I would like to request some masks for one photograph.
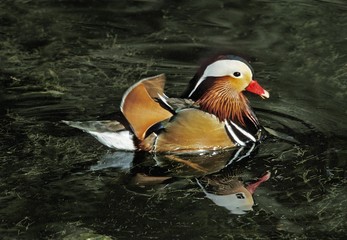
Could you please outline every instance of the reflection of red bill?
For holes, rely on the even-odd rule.
[[[271,177],[271,173],[269,172],[268,172],[263,176],[258,180],[258,181],[247,186],[246,189],[252,194],[254,193],[256,189],[261,183],[266,181]]]

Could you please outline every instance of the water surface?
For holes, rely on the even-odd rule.
[[[346,238],[347,178],[347,127],[346,123],[347,71],[346,67],[347,5],[344,1],[198,1],[53,1],[7,0],[0,2],[0,115],[0,190],[0,235],[5,239],[276,239],[342,239]],[[253,211],[242,215],[232,214],[228,209],[218,206],[208,199],[195,180],[196,173],[187,170],[184,166],[162,160],[160,167],[151,155],[134,156],[130,153],[118,153],[103,146],[86,134],[62,124],[61,120],[91,120],[113,118],[118,108],[123,92],[139,79],[164,72],[168,79],[166,91],[169,96],[179,95],[193,75],[201,59],[220,50],[231,50],[251,58],[259,82],[270,91],[271,99],[265,100],[248,96],[263,126],[276,130],[277,135],[272,134],[249,156],[229,167],[246,185],[270,170],[271,178],[260,185],[253,196],[255,203]],[[134,184],[133,177],[138,171],[173,177],[169,182],[143,186]],[[210,158],[226,163],[230,156],[200,156],[202,160]],[[123,165],[111,164],[120,160],[128,160]]]

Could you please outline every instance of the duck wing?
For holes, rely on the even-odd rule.
[[[188,151],[215,150],[219,150],[233,147],[235,144],[230,138],[225,128],[225,124],[213,115],[195,108],[188,108],[177,112],[164,126],[164,130],[159,133],[156,140],[155,151],[159,152],[176,151]]]
[[[164,95],[160,95],[158,101],[166,108],[172,112],[175,113],[181,110],[188,108],[199,108],[199,104],[194,101],[190,99],[176,98],[167,97]]]
[[[162,74],[160,75],[144,79],[138,82],[132,86],[127,90],[123,96],[120,108],[123,114],[129,123],[134,133],[139,140],[143,140],[145,138],[147,130],[156,124],[171,117],[173,115],[170,111],[165,108],[156,100],[159,96],[163,96],[165,94],[163,93],[165,82],[165,76]]]

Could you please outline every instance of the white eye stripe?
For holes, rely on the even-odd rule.
[[[234,74],[235,72],[239,72],[240,74],[239,78],[243,76],[244,74],[248,74],[252,77],[252,72],[250,68],[244,63],[240,61],[236,60],[219,60],[209,65],[205,70],[203,74],[196,84],[194,88],[190,93],[188,96],[189,97],[193,94],[200,84],[208,77],[214,77],[231,76],[235,77]]]

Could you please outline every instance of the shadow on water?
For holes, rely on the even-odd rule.
[[[342,239],[346,236],[347,180],[346,143],[346,111],[344,105],[346,94],[346,6],[344,1],[288,1],[273,2],[265,1],[131,1],[55,1],[5,0],[0,3],[0,196],[0,237],[6,239],[231,239]],[[118,108],[122,94],[126,88],[142,77],[164,73],[168,75],[167,91],[170,96],[180,95],[195,71],[198,60],[216,50],[231,48],[252,57],[257,79],[270,90],[271,98],[265,102],[249,97],[259,119],[268,133],[266,139],[249,153],[250,147],[239,150],[206,153],[198,155],[158,155],[113,151],[102,146],[91,137],[60,122],[62,120],[88,120],[103,119],[113,114]]]

